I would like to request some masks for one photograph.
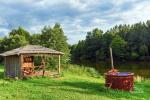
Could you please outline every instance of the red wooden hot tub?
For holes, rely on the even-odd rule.
[[[134,73],[126,72],[114,72],[116,73],[112,72],[114,73],[107,72],[109,73],[105,73],[105,86],[110,88],[115,89],[129,91],[133,91],[134,82],[133,75],[134,77]]]

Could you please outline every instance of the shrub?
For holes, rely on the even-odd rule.
[[[92,77],[99,77],[99,73],[93,68],[83,66],[79,65],[75,65],[70,64],[66,65],[66,67],[64,69],[65,72],[63,73],[69,73],[79,75],[84,75]]]
[[[132,60],[136,60],[139,56],[136,52],[132,52],[131,54],[131,58]]]

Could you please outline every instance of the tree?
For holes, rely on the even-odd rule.
[[[103,31],[101,29],[95,28],[97,29],[94,29],[90,32],[88,32],[85,40],[85,44],[84,53],[85,51],[84,55],[85,59],[84,57],[85,60],[90,60],[94,61],[94,62],[98,60],[99,58],[98,50],[101,48],[102,42],[102,37]]]
[[[55,43],[56,44],[55,34],[52,32],[52,28],[49,26],[44,26],[44,28],[40,31],[42,32],[41,37],[41,44],[44,46],[54,49],[56,48],[55,45],[56,47]]]
[[[77,53],[73,53],[71,54],[75,57],[77,58],[79,57],[83,59],[79,62],[85,61],[89,61],[93,62],[103,60],[107,61],[105,60],[109,59],[109,46],[112,44],[115,54],[114,53],[115,58],[119,61],[120,60],[127,59],[125,60],[132,60],[149,59],[150,57],[150,22],[149,20],[145,23],[140,22],[132,25],[123,24],[125,25],[117,25],[104,33],[103,32],[103,31],[97,28],[92,30],[93,31],[88,32],[86,38],[83,43],[79,42],[78,43],[75,49],[73,50],[77,52]],[[78,51],[83,51],[79,53],[78,53]],[[75,59],[73,60],[77,60],[79,59]],[[78,55],[76,56],[75,54],[76,54]],[[127,58],[128,55],[128,59]],[[146,57],[143,57],[144,56]]]
[[[127,42],[124,41],[120,36],[116,36],[112,41],[111,45],[113,52],[114,57],[115,57],[120,60],[125,59],[127,54],[126,50]]]
[[[68,62],[70,59],[70,53],[69,46],[67,42],[67,37],[65,36],[63,31],[59,23],[56,23],[53,28],[53,33],[56,35],[53,37],[56,41],[56,49],[65,53],[65,55],[63,55],[62,60],[64,63]]]
[[[30,37],[30,33],[25,30],[21,27],[17,28],[19,29],[12,29],[12,30],[9,34],[9,36],[16,36],[14,35],[24,36],[27,41],[29,41]]]
[[[148,47],[145,45],[141,45],[139,51],[140,55],[143,56],[147,56],[148,54]]]
[[[85,57],[84,53],[85,49],[84,50],[85,46],[85,41],[81,40],[83,41],[79,41],[78,44],[72,47],[73,48],[72,51],[72,55],[71,59],[72,57],[72,62],[77,63],[83,63],[85,61]]]
[[[9,38],[6,38],[5,41],[5,50],[9,50],[17,48],[23,46],[27,45],[29,43],[24,36],[20,36],[16,34],[17,35],[9,36]]]
[[[23,46],[29,43],[29,40],[30,36],[29,32],[25,31],[23,28],[19,27],[18,29],[12,29],[12,31],[8,33],[10,34],[6,37],[5,37],[2,39],[0,45],[1,43],[0,48],[2,52],[9,50],[14,49],[18,47]]]
[[[63,31],[60,25],[61,24],[56,23],[52,29],[50,26],[46,26],[42,29],[41,40],[41,45],[45,46],[46,47],[58,50],[65,53],[65,55],[63,55],[62,60],[63,63],[65,63],[69,61],[70,60],[69,55],[70,57],[70,51],[67,43],[67,39],[66,36],[65,36]]]
[[[112,31],[107,31],[104,35],[103,33],[102,40],[102,45],[100,46],[102,46],[100,50],[99,51],[99,59],[102,60],[107,60],[109,57],[110,53],[109,52],[109,48],[114,36],[113,35],[111,32]]]
[[[33,34],[31,37],[30,42],[29,40],[30,44],[35,45],[41,45],[41,34]]]
[[[25,30],[21,27],[20,27],[17,29],[12,29],[12,30],[7,37],[6,37],[2,39],[0,39],[0,47],[1,53],[8,50],[13,49],[18,47],[23,46],[30,43],[31,44],[37,45],[41,45],[49,48],[55,49],[64,53],[64,55],[62,57],[62,63],[67,63],[70,59],[70,52],[69,47],[67,43],[67,38],[64,34],[63,30],[60,25],[59,23],[56,23],[52,29],[50,26],[46,26],[40,31],[43,33],[39,34],[36,34],[30,35],[30,33]]]

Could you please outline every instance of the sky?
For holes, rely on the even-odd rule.
[[[6,36],[11,30],[20,26],[21,26],[31,33],[40,33],[42,28],[46,25],[48,25],[52,26],[52,28],[55,23],[60,23],[64,31],[64,32],[68,39],[68,44],[73,44],[78,43],[79,40],[85,39],[85,37],[87,32],[93,30],[91,29],[97,28],[101,29],[105,31],[111,28],[116,25],[123,24],[133,24],[141,21],[144,22],[150,19],[150,0],[0,0],[0,37]]]

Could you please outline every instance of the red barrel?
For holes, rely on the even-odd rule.
[[[119,72],[115,73],[111,74],[113,73],[105,73],[105,86],[110,88],[115,89],[129,91],[133,91],[134,81],[134,77],[133,79],[134,73],[126,72]]]

